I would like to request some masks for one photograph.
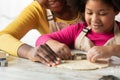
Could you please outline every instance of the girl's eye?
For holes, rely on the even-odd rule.
[[[87,14],[92,15],[92,12],[87,12]]]
[[[99,13],[99,15],[100,15],[104,16],[108,14],[106,13]]]
[[[101,11],[97,14],[104,16],[105,14],[106,16],[108,12],[104,11]]]

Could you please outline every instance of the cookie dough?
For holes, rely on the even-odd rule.
[[[86,54],[85,52],[76,50],[72,50],[71,52],[74,56],[73,59],[75,60],[63,60],[61,64],[56,66],[57,67],[61,68],[65,68],[75,70],[92,70],[97,69],[104,68],[109,66],[109,59],[101,59],[97,60],[95,63],[92,63],[85,58]]]
[[[60,65],[56,65],[58,66],[56,67],[63,68],[74,70],[93,70],[101,68],[104,68],[109,66],[109,62],[107,61],[99,61],[95,63],[91,63],[90,61],[86,60],[67,60],[63,61]]]

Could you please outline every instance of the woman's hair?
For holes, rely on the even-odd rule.
[[[77,12],[79,12],[80,16],[81,16],[81,20],[84,21],[85,21],[84,18],[84,16],[83,11],[81,7],[83,6],[83,1],[81,0],[66,0],[67,4],[72,6],[72,9]]]
[[[73,9],[79,11],[79,5],[81,2],[81,0],[66,0],[67,4],[72,6]]]

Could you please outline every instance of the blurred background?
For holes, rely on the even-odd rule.
[[[12,20],[14,20],[17,15],[20,14],[21,11],[29,4],[34,0],[0,0],[0,30],[4,29]],[[35,41],[38,37],[40,34],[35,30],[30,30],[32,31],[28,32],[26,36],[25,36],[20,40],[33,46],[34,46],[35,42]],[[116,16],[116,20],[120,21],[120,14]]]
[[[16,16],[18,16],[23,9],[34,0],[0,0],[0,31],[6,27],[10,22],[14,20]],[[31,30],[31,31],[27,33],[28,34],[24,36],[21,40],[22,41],[29,44],[33,46],[35,45],[35,41],[38,37],[39,36],[41,35],[35,30]]]

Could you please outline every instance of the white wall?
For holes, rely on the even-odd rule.
[[[116,16],[116,20],[119,21],[120,21],[120,13]]]
[[[3,28],[15,18],[21,11],[22,9],[23,11],[23,8],[27,6],[31,1],[32,3],[32,0],[0,0],[0,30]]]
[[[4,27],[6,27],[10,22],[14,20],[15,17],[19,14],[20,14],[21,11],[29,4],[34,0],[0,0],[0,30],[4,29]],[[27,35],[21,40],[24,42],[34,46],[35,41],[38,37],[40,35],[37,31],[33,30],[27,33]]]

